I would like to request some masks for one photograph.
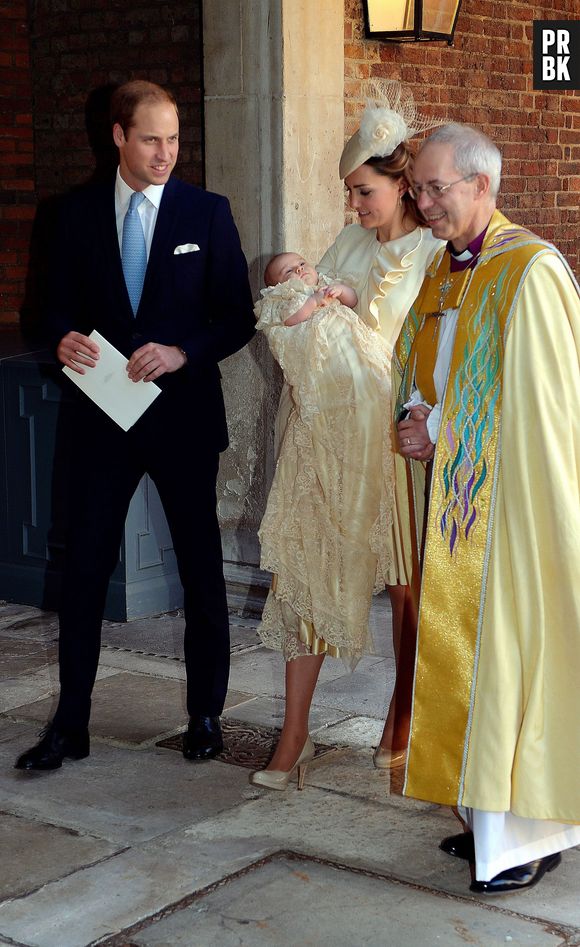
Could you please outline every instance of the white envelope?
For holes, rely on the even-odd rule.
[[[88,336],[100,346],[100,357],[93,368],[86,368],[83,376],[64,365],[63,372],[90,398],[125,431],[131,428],[162,391],[154,382],[134,382],[129,379],[126,370],[128,359],[95,330]]]
[[[174,251],[174,255],[182,254],[192,252],[199,251],[200,247],[196,244],[189,243],[177,246]]]

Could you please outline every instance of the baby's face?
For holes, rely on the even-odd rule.
[[[285,282],[294,277],[301,279],[307,286],[315,286],[318,281],[318,274],[315,269],[302,258],[299,254],[293,253],[285,253],[280,255],[273,269],[271,276],[274,282],[280,283]]]

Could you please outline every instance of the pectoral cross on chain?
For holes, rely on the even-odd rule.
[[[453,279],[449,273],[440,288],[439,303],[439,311],[442,312],[444,304],[449,290],[453,284]]]

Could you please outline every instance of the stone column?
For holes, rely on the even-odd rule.
[[[250,268],[254,297],[258,298],[265,262],[275,252],[285,249],[301,252],[316,263],[344,224],[343,186],[338,177],[338,161],[344,138],[344,0],[233,0],[214,0],[204,4],[205,158],[206,187],[229,197]],[[250,584],[259,578],[257,533],[273,472],[273,426],[282,379],[262,337],[222,364],[231,446],[222,461],[217,495],[228,581]],[[227,294],[227,274],[223,286]]]

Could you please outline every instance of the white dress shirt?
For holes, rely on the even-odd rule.
[[[165,185],[149,185],[142,192],[146,198],[140,205],[138,209],[144,234],[148,260],[158,212]],[[126,215],[131,197],[134,192],[123,179],[118,167],[115,188],[115,209],[117,230],[120,254],[122,251],[122,236],[124,219]]]
[[[404,406],[409,411],[413,406],[421,404],[432,408],[426,422],[428,434],[432,443],[436,445],[441,419],[441,408],[447,382],[457,326],[459,309],[448,309],[438,319],[438,341],[436,358],[433,379],[438,402],[433,406],[429,405],[418,388],[414,387],[411,392],[411,396]]]

